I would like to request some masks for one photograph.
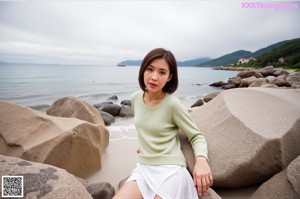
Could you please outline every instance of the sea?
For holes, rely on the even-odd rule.
[[[0,100],[30,107],[39,111],[43,111],[57,100],[66,96],[73,96],[77,98],[88,102],[94,104],[106,101],[110,97],[114,95],[118,96],[117,104],[126,99],[130,99],[131,94],[139,88],[138,80],[139,66],[128,66],[124,67],[110,66],[84,65],[63,65],[29,64],[0,64]],[[194,67],[178,67],[179,79],[179,86],[174,95],[178,97],[186,107],[190,107],[197,100],[207,94],[217,91],[222,90],[208,85],[216,81],[226,81],[231,77],[236,75],[237,71],[230,71],[212,70],[212,68]]]

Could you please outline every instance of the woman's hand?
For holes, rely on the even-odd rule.
[[[194,184],[194,185],[197,189],[199,197],[206,194],[209,187],[212,186],[213,182],[213,179],[211,171],[206,158],[202,156],[198,156],[197,158],[196,156],[196,161],[193,172]]]

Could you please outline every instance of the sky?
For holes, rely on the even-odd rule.
[[[172,51],[178,61],[182,61],[205,57],[214,58],[239,50],[248,50],[253,52],[267,46],[281,41],[300,37],[300,2],[274,1],[243,1],[233,0],[229,1],[201,0],[176,0],[153,1],[149,0],[139,1],[82,1],[34,1],[0,2],[0,61],[14,63],[78,64],[114,65],[125,60],[142,60],[149,51],[158,47],[162,47]],[[255,2],[273,5],[292,5],[298,8],[263,8],[261,4],[250,4]]]

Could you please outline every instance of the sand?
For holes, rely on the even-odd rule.
[[[133,118],[117,118],[115,123],[108,127],[110,134],[110,139],[109,144],[105,152],[102,157],[102,169],[97,172],[93,175],[87,179],[90,183],[103,182],[110,182],[117,192],[118,189],[118,185],[120,181],[129,176],[136,165],[138,156],[136,152],[137,148],[138,148],[137,133],[133,123]]]

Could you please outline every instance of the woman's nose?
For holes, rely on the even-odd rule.
[[[151,79],[156,80],[157,80],[157,74],[158,76],[157,72],[153,72],[151,78]]]

